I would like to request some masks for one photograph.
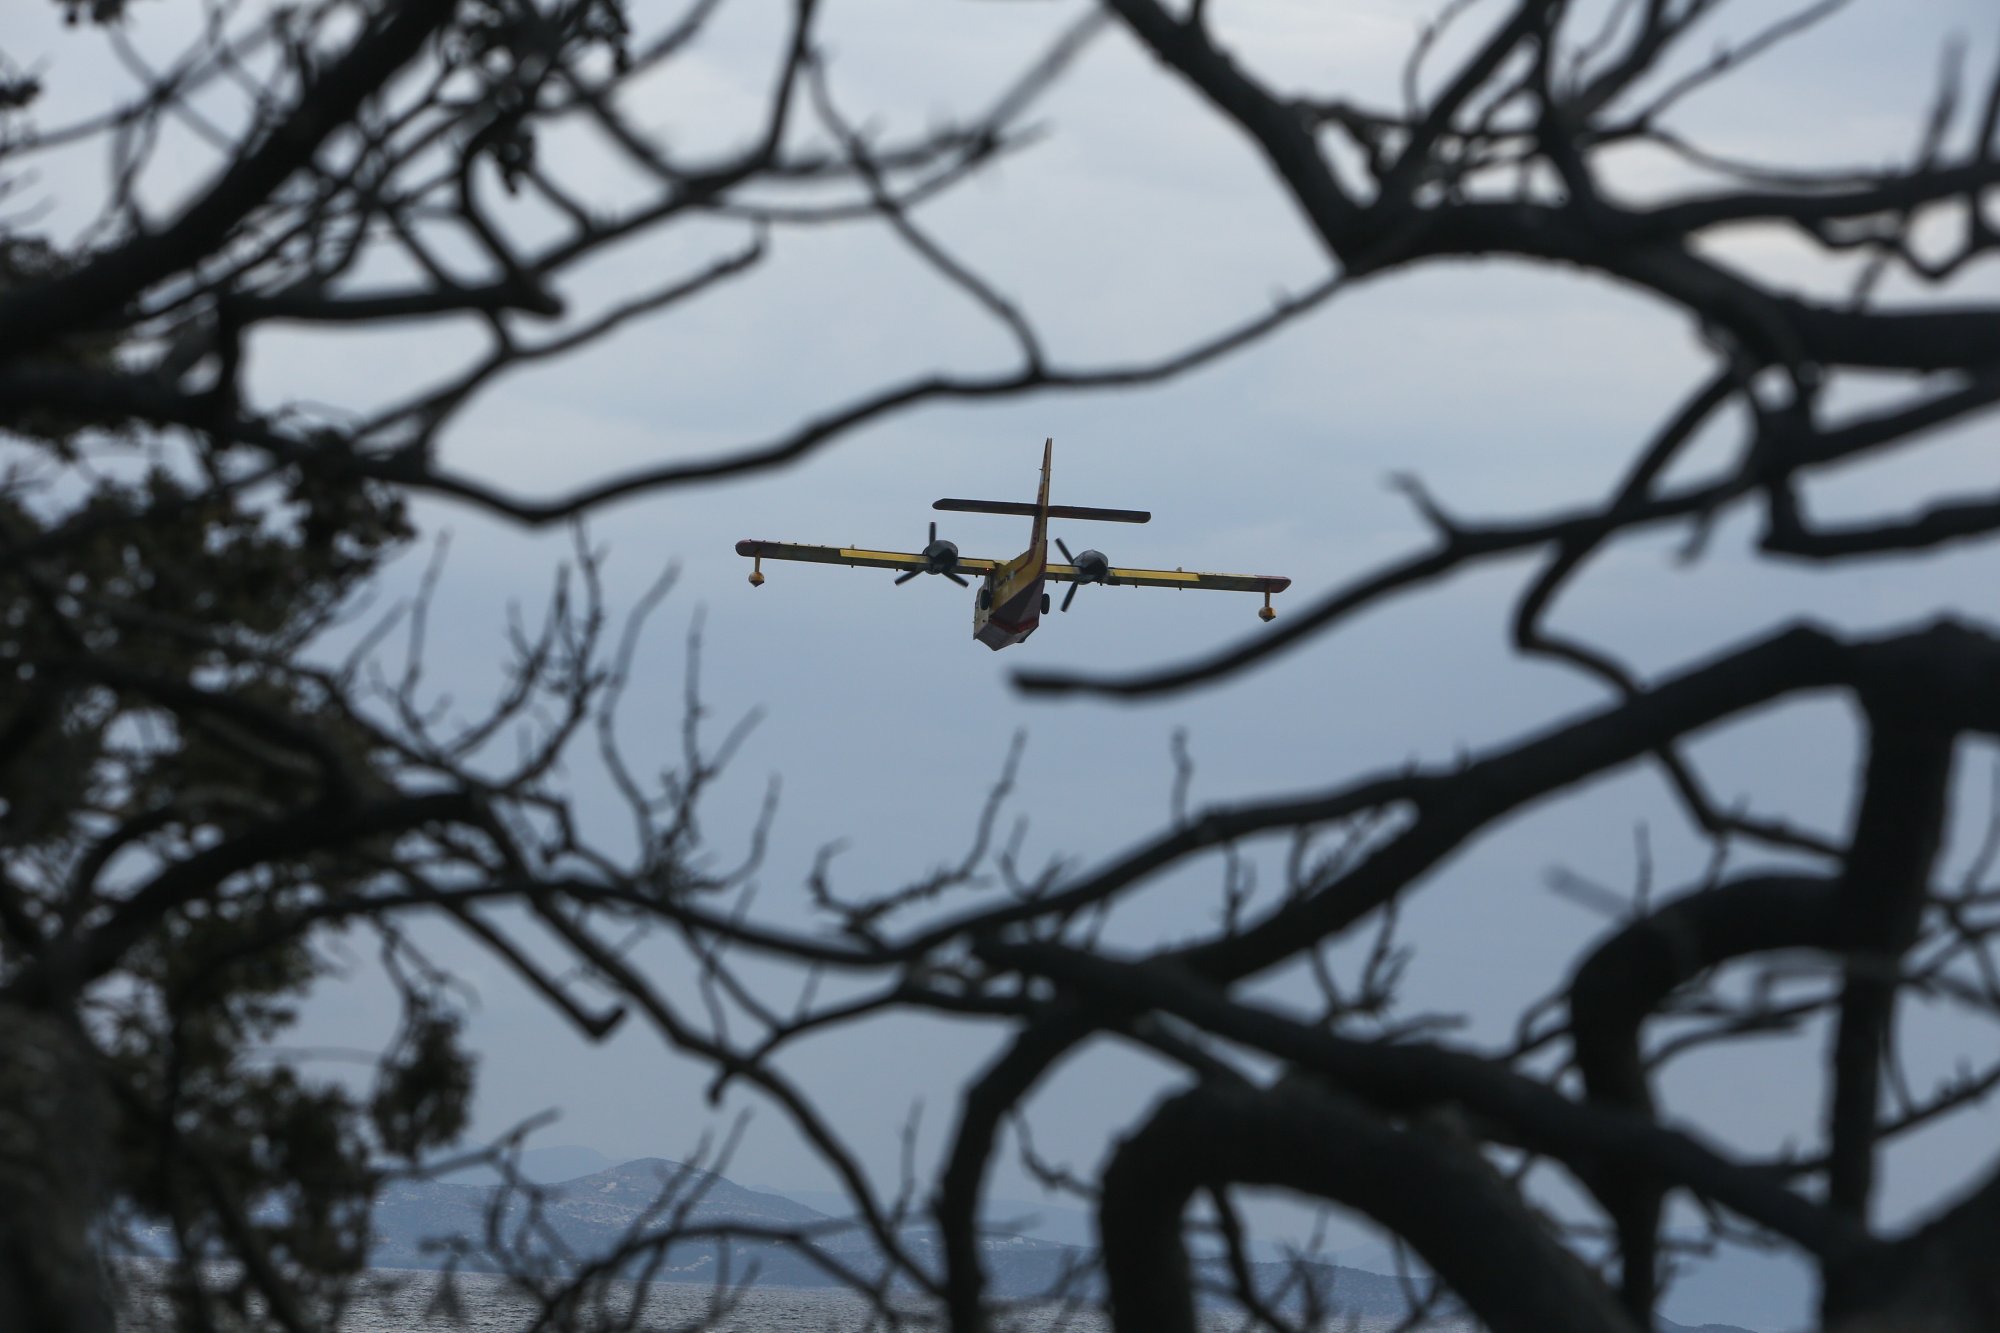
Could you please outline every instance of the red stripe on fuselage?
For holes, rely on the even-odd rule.
[[[1038,627],[1040,619],[1040,602],[1045,582],[1037,577],[1027,589],[993,611],[974,636],[993,650],[1022,642]]]

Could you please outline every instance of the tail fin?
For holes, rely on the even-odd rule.
[[[1052,456],[1052,437],[1046,439],[1039,491],[1036,507],[1030,549],[1040,556],[1045,556]]]

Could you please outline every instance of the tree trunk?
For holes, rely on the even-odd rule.
[[[9,1006],[0,1008],[0,1329],[38,1330],[42,1333],[110,1333],[112,1326],[102,1262],[91,1237],[96,1211],[102,1106],[86,1048],[76,1033],[58,1020]]]

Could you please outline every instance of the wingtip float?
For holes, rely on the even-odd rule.
[[[1223,574],[1116,567],[1100,551],[1088,550],[1073,555],[1060,537],[1053,540],[1067,563],[1049,563],[1047,524],[1052,517],[1145,524],[1152,517],[1148,511],[1050,505],[1049,496],[1053,440],[1046,441],[1037,500],[1028,502],[940,499],[933,505],[937,510],[1029,516],[1033,521],[1030,545],[1020,555],[1006,561],[962,556],[956,543],[938,539],[936,522],[930,524],[928,545],[916,553],[799,544],[746,539],[735,544],[737,554],[754,560],[749,582],[755,588],[766,582],[761,561],[769,559],[899,570],[899,586],[920,574],[943,575],[961,586],[972,586],[968,574],[979,581],[974,600],[973,637],[995,650],[1026,640],[1050,608],[1049,581],[1070,583],[1059,609],[1066,612],[1083,584],[1254,592],[1264,595],[1258,617],[1266,623],[1277,616],[1270,599],[1292,582],[1284,576]]]

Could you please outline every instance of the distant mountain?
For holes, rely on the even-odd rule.
[[[495,1186],[434,1182],[398,1182],[378,1195],[371,1263],[383,1268],[432,1268],[450,1261],[469,1271],[494,1271],[524,1261],[540,1266],[569,1267],[610,1253],[635,1236],[663,1234],[673,1223],[685,1228],[737,1226],[810,1232],[814,1248],[833,1263],[872,1279],[884,1269],[879,1247],[864,1229],[778,1194],[747,1189],[721,1176],[663,1159],[642,1159],[545,1187],[537,1203],[512,1195],[497,1212]],[[724,1270],[740,1281],[753,1265],[760,1285],[838,1286],[834,1273],[790,1245],[750,1240],[692,1239],[671,1244],[656,1280],[708,1283]],[[985,1241],[998,1295],[1029,1295],[1049,1288],[1081,1251],[1019,1235],[992,1235]],[[927,1222],[908,1225],[898,1239],[915,1262],[935,1271],[942,1260],[934,1228]]]
[[[775,1192],[745,1188],[721,1176],[663,1159],[642,1159],[545,1186],[538,1207],[515,1198],[495,1213],[496,1189],[489,1184],[402,1182],[385,1189],[376,1203],[373,1265],[383,1268],[434,1268],[451,1258],[465,1271],[495,1271],[509,1262],[564,1269],[608,1253],[634,1235],[659,1234],[676,1215],[684,1227],[749,1226],[809,1231],[820,1254],[868,1278],[880,1274],[884,1261],[872,1236],[851,1222]],[[827,1270],[787,1245],[697,1239],[674,1242],[653,1277],[658,1281],[708,1283],[724,1272],[741,1282],[753,1266],[760,1285],[815,1287],[839,1285]],[[1088,1256],[1087,1249],[994,1228],[981,1242],[992,1291],[1002,1298],[1029,1298],[1049,1291]],[[1405,1284],[1393,1276],[1328,1264],[1314,1269],[1322,1288],[1340,1312],[1365,1317],[1401,1317],[1408,1309]],[[927,1220],[906,1225],[898,1240],[914,1261],[935,1274],[943,1259],[935,1227]],[[1276,1289],[1288,1274],[1279,1264],[1256,1264],[1260,1287]],[[1729,1326],[1709,1325],[1690,1333],[1749,1333]],[[1082,1294],[1096,1294],[1095,1280],[1076,1283]],[[1661,1333],[1683,1333],[1682,1326],[1661,1321]],[[662,1195],[685,1209],[660,1211]]]
[[[867,1259],[873,1249],[817,1211],[777,1195],[748,1190],[720,1176],[662,1159],[641,1159],[546,1186],[536,1204],[513,1194],[496,1214],[496,1186],[407,1180],[385,1188],[376,1201],[371,1262],[379,1268],[441,1267],[450,1257],[469,1271],[494,1271],[521,1260],[564,1268],[608,1254],[635,1235],[658,1234],[672,1221],[694,1228],[730,1225],[776,1228],[834,1228],[817,1242],[830,1255]],[[824,1272],[781,1245],[692,1241],[671,1246],[660,1279],[680,1281],[711,1281],[727,1252],[737,1275],[748,1260],[757,1263],[761,1281],[779,1285],[822,1285],[831,1281]]]
[[[380,1269],[433,1269],[451,1265],[468,1272],[490,1272],[526,1264],[545,1271],[570,1269],[609,1254],[632,1237],[659,1234],[673,1221],[694,1228],[734,1225],[810,1232],[819,1254],[866,1279],[878,1276],[884,1263],[872,1235],[851,1222],[774,1191],[747,1189],[719,1175],[658,1158],[633,1161],[542,1186],[538,1204],[513,1196],[496,1213],[496,1186],[458,1181],[396,1182],[377,1196],[370,1264]],[[770,1286],[825,1287],[841,1285],[828,1269],[783,1244],[697,1239],[671,1243],[653,1281],[709,1284],[718,1277]],[[981,1242],[991,1291],[1003,1299],[1027,1299],[1050,1292],[1089,1256],[1089,1249],[998,1229],[988,1229]],[[1326,1264],[1312,1269],[1322,1292],[1341,1315],[1398,1319],[1409,1311],[1404,1280],[1353,1266]],[[932,1273],[941,1272],[942,1256],[935,1227],[927,1220],[906,1225],[898,1240],[914,1262]],[[156,1225],[132,1230],[137,1254],[163,1257],[172,1251],[167,1229]],[[1661,1318],[1658,1333],[1754,1333],[1731,1323],[1685,1325]],[[1266,1295],[1286,1284],[1290,1271],[1280,1264],[1256,1263],[1252,1267]],[[1098,1296],[1102,1287],[1096,1279],[1070,1280],[1073,1295]],[[1023,1219],[1036,1205],[996,1206],[993,1214]],[[1217,1260],[1197,1261],[1214,1286],[1223,1278]],[[1467,1326],[1462,1312],[1441,1311],[1445,1328]],[[1058,1225],[1076,1229],[1081,1213],[1059,1209]],[[563,1160],[560,1154],[531,1165],[523,1158],[524,1176]],[[1352,1249],[1335,1257],[1346,1260],[1393,1257]]]
[[[1095,1244],[1095,1224],[1093,1216],[1083,1209],[1035,1201],[986,1196],[982,1198],[982,1223],[990,1229],[1076,1247],[1089,1247]],[[768,1189],[834,1217],[850,1217],[854,1212],[851,1197],[838,1191],[808,1191],[785,1189]]]

